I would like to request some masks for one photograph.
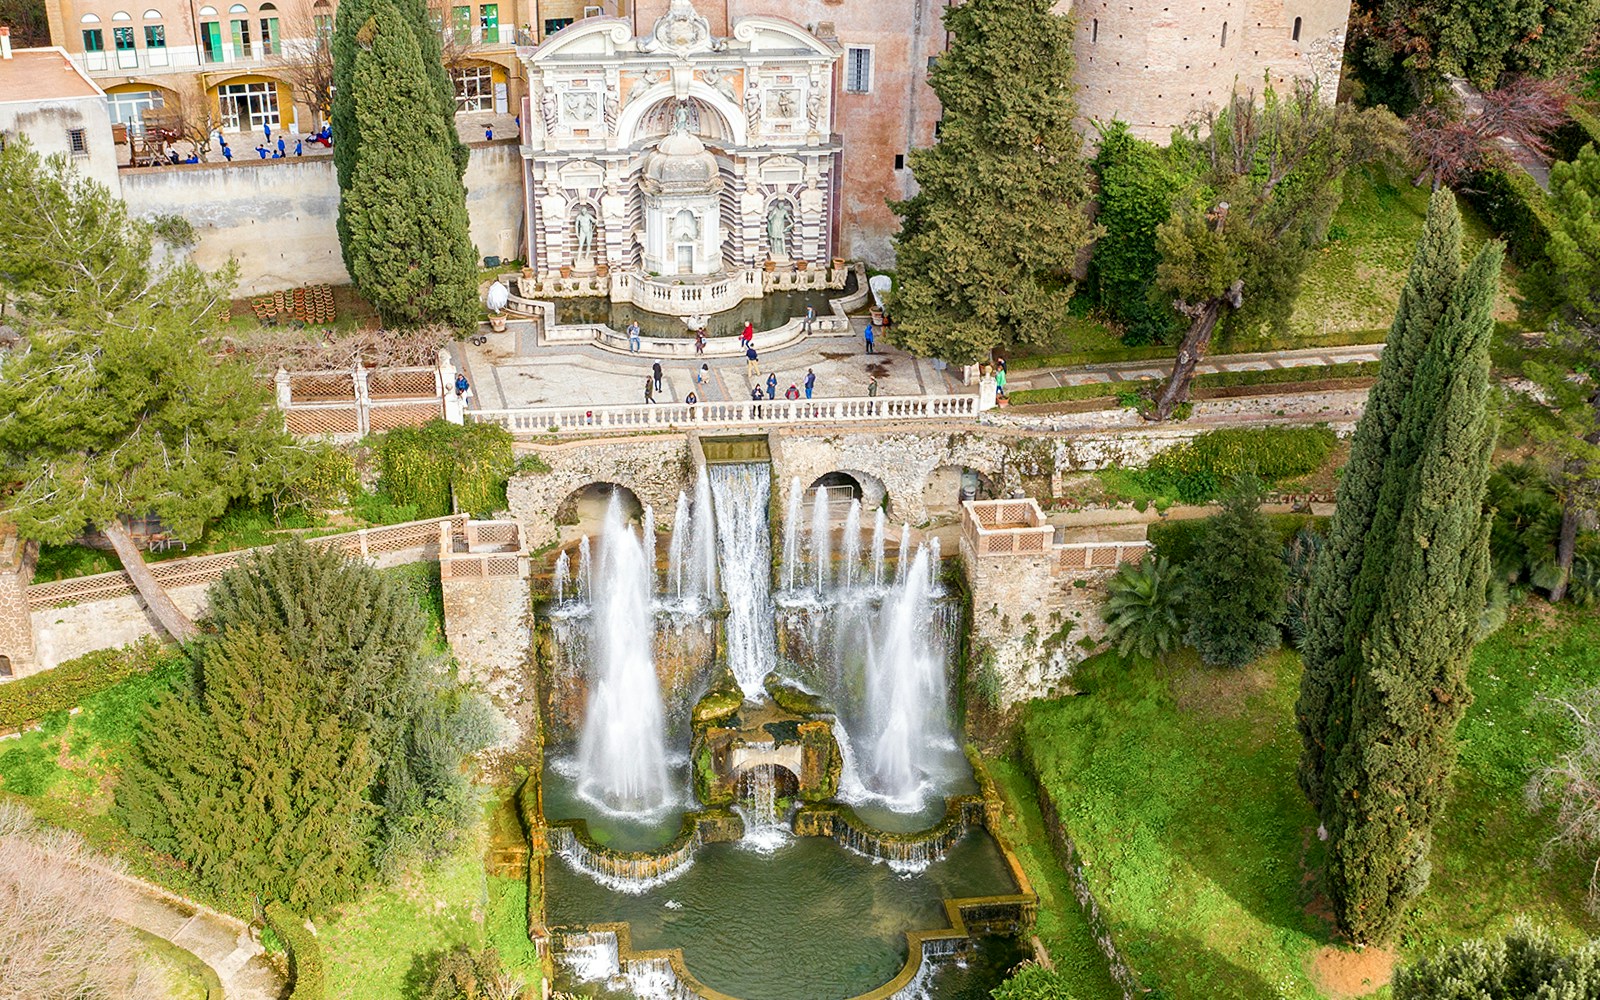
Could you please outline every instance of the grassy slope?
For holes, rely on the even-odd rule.
[[[1099,899],[1134,967],[1167,998],[1317,997],[1304,968],[1312,951],[1334,940],[1314,885],[1321,854],[1311,813],[1294,781],[1299,742],[1291,719],[1300,666],[1294,655],[1280,652],[1244,672],[1212,671],[1188,658],[1171,666],[1125,665],[1105,656],[1089,662],[1079,677],[1093,695],[1041,704],[1028,717],[1028,748],[1083,852]],[[1568,857],[1545,869],[1535,862],[1548,822],[1527,814],[1520,793],[1531,768],[1560,738],[1558,728],[1529,715],[1535,692],[1600,679],[1600,622],[1574,612],[1548,628],[1525,609],[1477,651],[1471,678],[1479,697],[1462,729],[1463,753],[1455,803],[1437,833],[1432,887],[1401,935],[1401,954],[1411,956],[1444,942],[1503,928],[1516,912],[1534,912],[1567,933],[1593,932],[1597,926],[1581,912],[1582,864]]]

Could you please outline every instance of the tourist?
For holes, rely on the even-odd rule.
[[[875,376],[869,376],[869,379],[867,387],[867,393],[869,397],[876,397],[878,390],[878,384]]]
[[[455,386],[456,394],[460,397],[464,395],[470,387],[469,381],[464,373],[458,373],[455,382]]]
[[[753,403],[757,404],[765,398],[760,385],[752,388],[750,397]],[[759,405],[753,405],[751,412],[751,416],[758,419],[761,415],[761,409]]]
[[[753,346],[753,322],[747,321],[740,335],[741,340],[748,346]]]
[[[654,381],[654,385],[657,392],[661,391],[662,386],[663,372],[661,364],[657,361],[652,364],[652,376]]]
[[[698,355],[703,355],[705,350],[706,342],[705,334],[703,329],[696,329],[694,338],[695,346],[695,353]]]
[[[865,353],[869,355],[874,353],[875,334],[873,323],[869,320],[865,327],[864,333],[865,347]]]
[[[636,320],[628,324],[627,331],[630,354],[640,352],[640,327]]]
[[[265,139],[265,143],[271,143],[272,140],[270,123],[264,123],[263,124]]]
[[[804,383],[804,389],[805,399],[812,399],[816,377],[813,370],[808,368],[807,374]]]
[[[813,306],[807,305],[803,319],[803,333],[810,334],[815,320],[816,314]]]
[[[746,347],[747,371],[747,377],[753,379],[759,376],[758,354],[752,343]]]
[[[232,148],[225,143],[223,143],[221,148],[222,154],[227,162],[231,162],[233,158]]]
[[[276,148],[280,155],[286,154],[286,141],[281,135],[276,144]]]
[[[791,384],[786,391],[785,396],[786,400],[796,400],[800,398],[800,392],[796,385]]]
[[[710,375],[709,364],[703,362],[696,374],[696,384],[703,384],[709,381]]]
[[[686,405],[692,408],[698,403],[698,398],[696,393],[692,390],[687,395],[685,399]]]
[[[777,380],[775,373],[769,373],[766,380],[766,398],[770,400],[776,398]]]
[[[651,377],[647,376],[644,381],[644,389],[645,403],[654,404],[654,381]]]
[[[997,395],[1003,398],[1006,394],[1006,369],[1005,364],[1002,360],[996,368],[995,373],[996,387]]]

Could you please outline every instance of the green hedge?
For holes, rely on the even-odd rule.
[[[1192,385],[1197,388],[1216,388],[1259,385],[1289,384],[1327,380],[1376,377],[1381,363],[1363,361],[1314,366],[1226,372],[1206,373],[1196,376]],[[1049,403],[1114,397],[1124,391],[1136,391],[1141,387],[1155,382],[1121,381],[1039,389],[1021,390],[1008,394],[1012,404]]]
[[[441,517],[459,510],[479,517],[506,508],[505,486],[514,464],[512,436],[502,428],[488,424],[458,425],[436,419],[420,428],[397,428],[384,435],[379,447],[380,487],[397,505],[415,506],[419,518]]]
[[[1579,152],[1584,146],[1593,143],[1600,149],[1600,117],[1587,108],[1574,104],[1567,108],[1568,121],[1549,137],[1555,159],[1566,161],[1575,160]]]
[[[1266,427],[1232,428],[1210,431],[1159,454],[1143,469],[1108,469],[1099,473],[1108,495],[1132,499],[1154,499],[1158,506],[1175,501],[1190,504],[1206,503],[1218,497],[1235,478],[1249,474],[1270,482],[1306,475],[1325,465],[1338,438],[1329,427]]]
[[[280,902],[272,902],[265,909],[266,921],[284,946],[289,958],[290,990],[286,1000],[324,1000],[326,993],[326,978],[320,944],[315,936],[305,928],[303,920]]]
[[[1150,360],[1165,360],[1174,357],[1175,345],[1152,345],[1133,347],[1119,347],[1028,357],[1007,358],[1009,371],[1057,367],[1066,367]],[[1260,338],[1261,343],[1240,342],[1228,345],[1232,353],[1250,353],[1307,348],[1349,346],[1384,343],[1388,330],[1353,330],[1319,335],[1313,338],[1286,339]]]
[[[150,672],[162,659],[162,648],[152,639],[147,639],[125,648],[96,651],[66,662],[53,669],[0,685],[0,730],[10,729],[32,723],[52,713],[77,707],[88,697],[136,674]]]
[[[1208,519],[1196,518],[1176,521],[1160,521],[1149,525],[1147,536],[1155,552],[1177,567],[1192,561]],[[1303,527],[1309,527],[1314,531],[1325,534],[1332,518],[1303,514],[1268,514],[1265,518],[1285,547]]]
[[[1547,195],[1521,168],[1493,168],[1477,174],[1462,192],[1463,196],[1482,213],[1489,224],[1506,242],[1509,255],[1519,265],[1528,267],[1543,259],[1554,222]]]

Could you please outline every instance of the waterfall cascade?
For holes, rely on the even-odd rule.
[[[920,805],[925,778],[924,763],[934,742],[948,742],[950,738],[946,710],[946,685],[943,650],[936,647],[931,637],[933,578],[937,550],[931,545],[920,546],[904,577],[904,584],[885,601],[880,641],[868,645],[866,725],[872,735],[866,771],[861,777],[867,787],[891,804]]]
[[[669,805],[668,770],[666,760],[664,712],[653,656],[654,624],[650,596],[653,567],[646,563],[645,543],[624,524],[619,501],[614,496],[606,510],[597,575],[601,585],[593,594],[590,689],[579,748],[580,792],[612,812],[649,813]],[[593,573],[586,537],[581,551]]]
[[[767,513],[770,493],[770,467],[766,464],[740,464],[713,465],[709,473],[724,601],[728,611],[726,623],[728,664],[747,699],[760,696],[764,679],[777,662],[770,598],[770,543]]]
[[[779,814],[777,802],[777,779],[775,765],[763,764],[751,768],[746,774],[748,793],[740,802],[737,808],[745,827],[744,836],[740,844],[763,853],[771,853],[790,840],[790,830],[785,817]]]

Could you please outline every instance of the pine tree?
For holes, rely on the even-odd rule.
[[[442,99],[437,85],[444,72],[439,62],[437,38],[423,32],[414,21],[412,0],[372,0],[370,16],[349,36],[349,22],[336,40],[335,63],[347,77],[348,105],[336,101],[336,150],[347,144],[341,166],[340,234],[345,261],[358,289],[378,310],[386,325],[407,326],[440,322],[463,327],[477,313],[475,256],[465,202],[463,147],[454,129],[453,102]],[[349,119],[346,136],[337,131],[339,121]]]
[[[1407,902],[1426,888],[1432,827],[1442,809],[1455,756],[1454,732],[1472,696],[1466,682],[1467,659],[1477,636],[1489,571],[1489,520],[1482,507],[1495,431],[1488,407],[1492,309],[1503,251],[1490,245],[1464,271],[1460,266],[1460,226],[1452,195],[1435,196],[1418,257],[1390,338],[1396,355],[1385,361],[1373,419],[1363,421],[1340,497],[1329,554],[1317,576],[1307,674],[1298,711],[1307,752],[1300,773],[1329,837],[1328,885],[1340,925],[1356,943],[1382,942],[1391,934]]]
[[[1186,638],[1207,664],[1241,668],[1278,645],[1280,638],[1278,626],[1287,605],[1287,573],[1280,540],[1259,511],[1262,494],[1260,481],[1246,480],[1236,485],[1223,500],[1223,509],[1208,519],[1195,557],[1186,567],[1190,624]]]
[[[1350,682],[1373,611],[1372,587],[1381,581],[1382,564],[1377,560],[1369,567],[1365,590],[1356,586],[1369,552],[1385,553],[1393,542],[1394,511],[1380,512],[1379,495],[1393,468],[1405,468],[1416,458],[1412,452],[1394,455],[1395,435],[1412,391],[1417,366],[1447,309],[1461,272],[1461,222],[1450,193],[1434,193],[1425,225],[1382,357],[1379,377],[1371,390],[1338,486],[1336,511],[1325,547],[1314,568],[1306,635],[1302,649],[1305,664],[1296,716],[1304,744],[1298,779],[1313,806],[1321,807],[1328,764],[1348,736]]]
[[[1081,209],[1087,197],[1086,171],[1074,118],[1071,20],[1052,11],[1052,0],[973,0],[947,8],[943,19],[952,41],[928,78],[944,109],[939,138],[933,147],[912,152],[909,163],[920,189],[913,197],[892,207],[904,220],[897,240],[896,317],[900,342],[915,352],[965,362],[984,357],[997,345],[1048,344],[1061,334],[1073,288],[1074,261],[1098,232]]]
[[[206,644],[193,691],[172,694],[149,711],[118,790],[116,807],[130,832],[161,852],[179,858],[201,884],[233,905],[246,905],[257,894],[309,912],[350,897],[370,873],[375,811],[366,794],[375,773],[367,737],[330,712],[302,684],[303,665],[288,658],[276,636],[245,626]]]

